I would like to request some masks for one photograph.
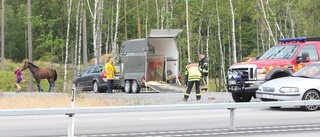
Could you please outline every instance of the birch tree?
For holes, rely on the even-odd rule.
[[[127,10],[127,5],[126,0],[124,0],[124,27],[125,31],[124,29],[125,33],[125,38],[126,42],[128,39],[127,24],[127,14],[126,16],[127,13],[126,8]],[[147,14],[148,12],[148,3],[146,9],[147,7]],[[146,25],[147,23],[147,18],[146,20]],[[148,2],[148,0],[145,1]]]
[[[4,61],[5,61],[4,52],[5,41],[4,36],[4,30],[5,24],[4,22],[5,18],[4,14],[5,16],[5,7],[4,3],[5,5],[5,0],[2,0],[2,13],[1,24],[2,22],[1,29],[1,64],[3,72],[5,70]]]
[[[28,60],[29,62],[33,62],[33,58],[32,51],[33,53],[32,46],[33,48],[32,43],[32,29],[31,14],[32,16],[31,11],[31,0],[27,0],[27,8],[28,24]],[[34,91],[33,84],[33,75],[30,71],[29,74],[29,80],[28,91]]]
[[[158,0],[155,1],[156,7],[156,14],[157,18],[156,16],[157,20],[157,24],[156,22],[157,26],[157,29],[159,29],[159,11]]]
[[[148,35],[147,36],[148,32],[148,17],[149,7],[148,0],[145,0],[146,4],[146,15],[145,19],[146,17],[145,22],[145,31],[146,37],[145,35],[146,39]],[[127,39],[126,38],[126,40],[127,40]]]
[[[79,16],[80,2],[82,1],[78,1],[76,15],[76,29],[75,38],[76,40],[74,48],[74,63],[72,71],[73,71],[73,76],[75,77],[77,73],[76,69],[77,65],[78,54],[77,50],[78,52],[78,46],[79,38],[78,40],[79,25]]]
[[[95,0],[95,3],[93,17],[93,44],[94,54],[95,64],[98,64],[98,51],[99,53],[98,49],[99,47],[97,45],[97,34],[98,36],[97,27],[97,19],[99,7],[100,0]]]
[[[198,54],[199,56],[201,52],[202,54],[203,50],[203,47],[201,43],[201,39],[202,35],[201,37],[202,22],[202,16],[200,16],[200,19],[198,29],[198,38],[199,36],[198,41]],[[204,0],[202,0],[202,2],[200,12],[202,14],[204,2]]]
[[[87,23],[86,12],[86,6],[85,2],[83,2],[83,6],[82,13],[83,19],[82,28],[83,28],[82,32],[83,38],[83,47],[82,45],[83,51],[82,49],[83,62],[84,66],[87,66],[88,62],[87,49],[87,26],[85,25],[87,25],[86,21]]]
[[[232,22],[231,32],[232,40],[231,38],[232,42],[232,56],[233,54],[232,58],[233,57],[232,61],[233,65],[235,63],[237,63],[237,57],[236,50],[237,52],[236,46],[235,31],[235,18],[234,11],[233,7],[232,0],[229,0],[230,4],[230,8],[232,20],[231,24]]]
[[[271,38],[275,46],[277,43],[275,39],[271,28],[269,24],[268,18],[267,17],[266,12],[264,8],[263,2],[264,1],[260,0],[260,6],[258,3],[258,5],[260,8],[263,14],[264,19],[266,24],[267,30],[269,34],[269,35]]]
[[[217,31],[218,39],[219,50],[220,58],[220,73],[221,75],[219,76],[221,80],[222,78],[223,80],[222,86],[225,82],[226,84],[225,69],[225,58],[224,58],[225,56],[223,50],[222,42],[221,37],[220,24],[220,20],[218,6],[218,1],[216,0],[216,9],[217,17],[218,33]],[[219,89],[220,91],[220,88]]]
[[[190,41],[189,36],[190,38],[189,34],[190,36],[189,31],[189,24],[188,26],[189,22],[188,7],[188,0],[186,0],[186,20],[187,34],[187,48],[188,58],[188,62],[192,61],[191,60],[190,42],[188,41]]]
[[[81,57],[81,48],[82,36],[81,38],[82,34],[82,24],[83,16],[81,13],[80,17],[80,21],[78,22],[80,22],[79,27],[80,31],[79,29],[79,36],[78,47],[79,45],[78,52],[78,62],[77,67],[78,65],[77,69],[77,73],[81,72],[80,71]],[[81,0],[80,7],[82,7],[83,2],[81,1],[83,0]],[[76,50],[75,52],[77,52]]]
[[[136,7],[137,7],[136,11],[137,15],[137,24],[138,38],[141,38],[141,34],[140,23],[140,19],[139,8],[140,10],[139,5],[139,0],[136,0]],[[117,8],[117,14],[118,12],[118,6]],[[117,4],[118,4],[118,0],[117,0]]]
[[[115,30],[114,39],[113,43],[112,50],[113,57],[117,57],[117,52],[116,54],[117,48],[116,44],[117,45],[116,41],[117,43],[117,37],[118,27],[119,21],[118,23],[119,17],[120,4],[120,0],[117,0],[117,4],[116,8],[117,6],[116,13],[116,21],[115,25],[116,23]]]
[[[67,30],[66,44],[65,55],[65,62],[64,66],[65,64],[64,73],[64,80],[63,91],[66,91],[66,87],[67,75],[67,70],[68,56],[68,52],[69,48],[68,50],[69,42],[69,38],[70,22],[70,17],[72,4],[72,0],[69,0],[69,4],[67,4],[68,10],[68,15]]]

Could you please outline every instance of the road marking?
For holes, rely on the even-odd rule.
[[[154,120],[167,120],[182,119],[197,119],[202,118],[200,119],[205,118],[213,118],[224,117],[228,117],[226,116],[192,116],[188,117],[173,117],[159,118],[145,118],[139,119],[143,121]]]
[[[110,137],[179,137],[183,136],[185,137],[202,136],[206,136],[229,135],[245,134],[264,133],[285,132],[307,131],[311,131],[320,130],[320,124],[306,124],[304,125],[295,125],[281,126],[277,126],[257,127],[239,128],[238,127],[236,131],[230,131],[230,129],[215,129],[209,130],[211,129],[199,130],[187,130],[169,131],[165,131],[155,132],[157,131],[149,132],[144,132],[126,133],[112,134],[92,135],[85,135],[75,136],[78,137],[99,137],[103,136]]]

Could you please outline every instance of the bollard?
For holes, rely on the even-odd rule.
[[[72,113],[68,113],[65,115],[68,115],[70,120],[69,119],[68,130],[68,137],[74,137],[74,115],[76,114]],[[75,94],[75,90],[76,89],[72,88],[72,93],[71,104],[71,108],[74,108]]]
[[[228,108],[229,111],[230,109],[230,130],[235,131],[235,109],[237,108]]]

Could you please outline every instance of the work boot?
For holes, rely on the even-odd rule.
[[[182,101],[187,102],[187,99],[183,98]]]
[[[196,100],[198,100],[198,102],[201,98],[201,96],[196,96]]]

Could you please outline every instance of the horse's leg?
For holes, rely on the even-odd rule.
[[[43,90],[40,85],[40,79],[35,80],[37,81],[37,85],[38,89],[39,92],[43,91]]]
[[[47,79],[50,85],[48,91],[49,92],[51,92],[52,88],[52,83],[50,79],[49,78]]]

